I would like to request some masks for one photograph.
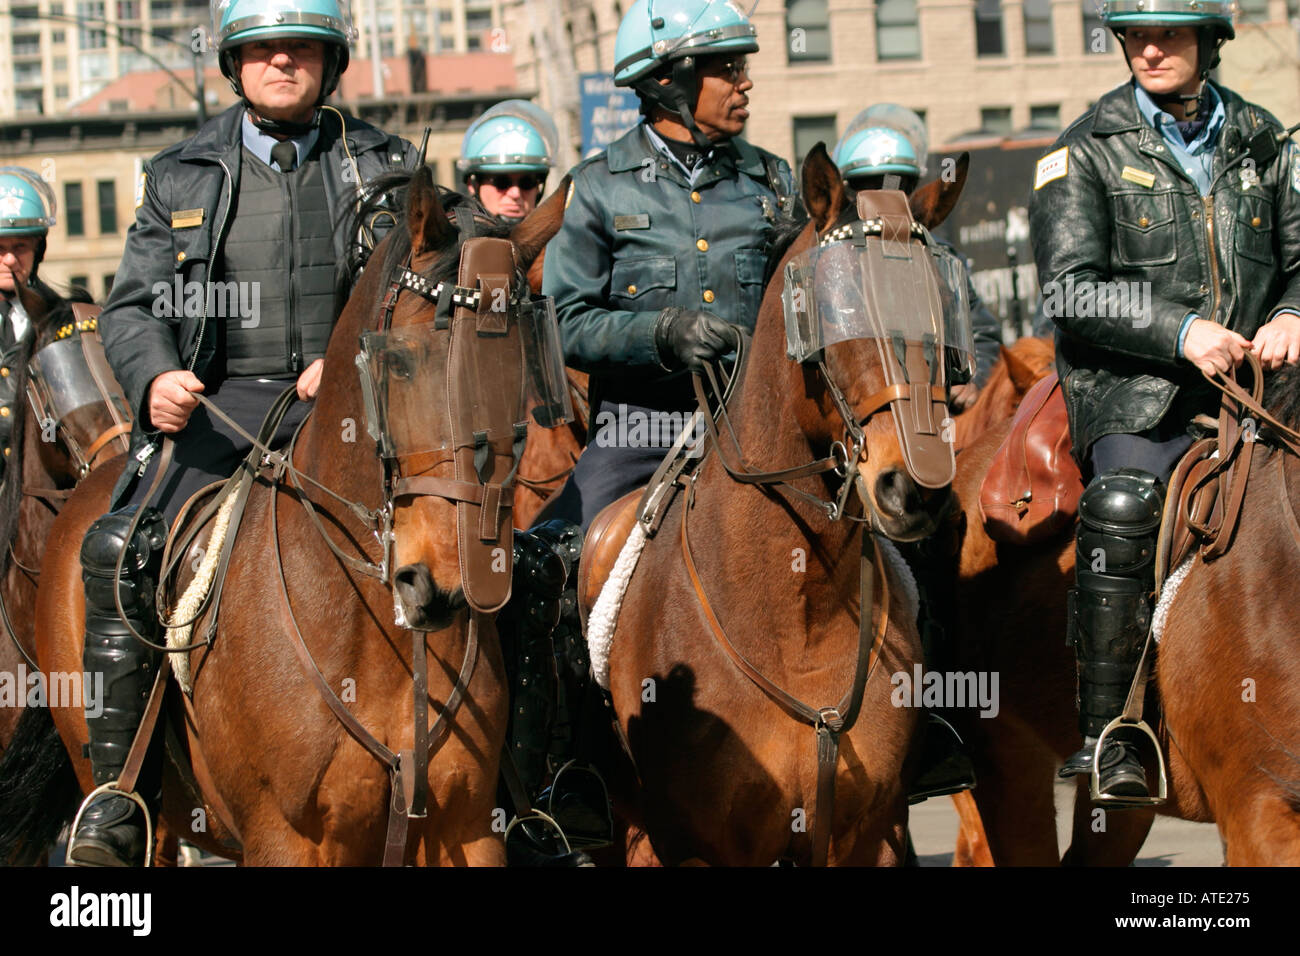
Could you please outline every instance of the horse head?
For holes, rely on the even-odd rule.
[[[397,623],[425,630],[446,627],[466,603],[483,612],[497,609],[508,597],[512,560],[509,513],[513,482],[529,416],[545,417],[534,401],[537,337],[541,314],[529,300],[525,277],[528,267],[561,224],[563,192],[557,193],[511,231],[458,196],[446,206],[426,166],[415,173],[407,187],[405,229],[395,229],[375,253],[389,287],[383,307],[391,312],[362,354],[369,357],[371,377],[381,421],[372,426],[389,461],[388,484],[393,493],[391,569]]]
[[[860,501],[878,529],[895,540],[916,540],[933,532],[950,507],[953,460],[951,420],[946,417],[945,347],[955,344],[944,339],[945,283],[931,260],[926,231],[942,222],[956,203],[967,175],[968,156],[962,155],[952,176],[925,185],[908,197],[893,191],[852,192],[820,143],[806,158],[802,173],[803,197],[812,221],[785,259],[788,264],[797,252],[822,253],[803,275],[808,301],[801,315],[787,303],[787,336],[796,351],[799,333],[789,323],[809,321],[810,354],[802,357],[805,392],[815,400],[816,411],[808,408],[801,422],[815,446],[843,448],[852,459],[854,422],[863,434],[856,459],[847,461]],[[791,273],[787,270],[786,297],[791,296]]]

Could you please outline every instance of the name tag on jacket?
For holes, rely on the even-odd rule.
[[[650,218],[648,214],[636,214],[634,215],[615,215],[614,220],[614,227],[616,231],[621,231],[641,229],[650,229]]]

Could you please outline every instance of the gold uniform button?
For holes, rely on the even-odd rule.
[[[1252,227],[1259,227],[1261,224],[1261,218],[1257,216],[1252,218],[1251,223]]]
[[[1147,217],[1143,216],[1139,218],[1138,223],[1139,226],[1144,228],[1149,225],[1150,221]]]
[[[699,204],[701,201],[701,194],[697,191],[693,191],[691,194],[691,198],[694,203]]]
[[[11,450],[9,447],[5,447],[4,452],[5,457],[6,457],[10,456]]]
[[[186,260],[186,253],[182,251],[177,253],[177,262]]]
[[[708,250],[709,246],[708,242],[702,238],[697,241],[696,245],[700,252],[705,252]]]
[[[2,406],[0,409],[0,417],[9,418],[11,413],[9,406]]]
[[[715,296],[712,290],[705,290],[703,293],[703,300],[707,303],[711,303],[715,300]]]
[[[631,295],[636,295],[637,287],[633,284],[627,286],[627,293]]]
[[[0,368],[0,377],[8,378],[10,374],[10,369],[7,367],[3,367],[5,368]]]

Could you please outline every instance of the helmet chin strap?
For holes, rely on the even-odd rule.
[[[706,154],[716,146],[699,128],[692,113],[692,100],[696,86],[695,63],[693,57],[687,56],[672,62],[672,78],[669,84],[662,85],[652,78],[637,83],[634,88],[652,103],[676,115],[689,132],[696,147]]]
[[[255,107],[245,98],[244,102],[254,126],[263,132],[274,135],[286,135],[292,137],[304,135],[319,126],[322,112],[318,104],[315,109],[310,120],[303,122],[263,118],[257,112]]]

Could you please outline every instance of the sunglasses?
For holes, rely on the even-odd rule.
[[[746,55],[723,60],[719,58],[701,65],[709,75],[715,75],[725,79],[734,84],[740,83],[742,79],[748,76],[748,63]]]
[[[491,185],[500,192],[506,192],[516,184],[523,193],[539,187],[543,181],[543,178],[528,174],[497,174],[489,177],[485,177],[483,181]]]

